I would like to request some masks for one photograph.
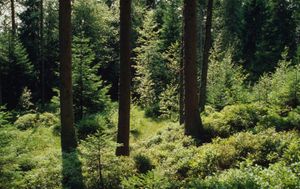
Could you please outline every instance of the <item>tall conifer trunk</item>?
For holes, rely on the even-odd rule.
[[[120,0],[120,67],[119,90],[119,109],[118,126],[117,143],[121,145],[117,147],[116,151],[116,155],[121,156],[128,156],[130,152],[129,151],[129,142],[130,120],[130,82],[131,78],[130,73],[130,42],[131,20],[131,0]]]
[[[71,47],[71,0],[59,0],[59,39],[60,53],[59,57],[60,61],[60,98],[61,120],[61,143],[63,152],[68,152],[73,151],[76,147],[77,143],[76,143],[74,123],[73,105],[72,84],[72,70]]]
[[[16,34],[16,28],[15,13],[15,1],[13,0],[9,1],[11,2],[11,17],[12,31],[13,36],[17,35]]]
[[[202,130],[202,125],[199,112],[198,105],[197,68],[197,25],[197,6],[196,0],[184,0],[184,70],[185,92],[185,134],[190,135],[196,138],[200,139]]]
[[[213,0],[208,0],[207,11],[206,29],[205,33],[205,39],[203,55],[203,61],[201,75],[201,80],[199,100],[200,110],[201,112],[204,111],[206,101],[207,97],[207,78],[208,70],[209,54],[211,46],[211,34],[212,20],[212,16]]]
[[[44,53],[44,10],[43,6],[44,0],[40,0],[40,74],[41,92],[41,98],[42,106],[46,105],[45,104],[45,70]]]

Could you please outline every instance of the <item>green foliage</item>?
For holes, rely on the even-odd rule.
[[[105,2],[106,1],[90,0],[78,0],[75,1],[72,13],[73,13],[72,22],[74,35],[78,37],[82,36],[84,33],[84,37],[90,39],[89,45],[94,54],[93,65],[98,64],[99,68],[97,76],[101,74],[102,78],[110,84],[112,85],[110,92],[112,92],[114,100],[117,95],[118,84],[119,60],[119,7],[118,2],[114,2],[109,8]]]
[[[147,171],[151,171],[154,167],[152,164],[151,160],[146,156],[139,154],[135,156],[133,157],[135,158],[133,158],[135,162],[136,170],[137,168],[138,172],[143,174],[149,172]]]
[[[19,100],[18,108],[22,111],[28,111],[33,108],[33,103],[31,102],[32,98],[32,94],[30,90],[26,87],[24,88]]]
[[[210,136],[215,137],[213,136],[227,137],[234,133],[240,132],[241,131],[253,129],[268,113],[268,109],[258,104],[241,104],[237,105],[227,106],[220,112],[215,112],[203,117],[203,122],[205,130],[209,133]]]
[[[103,132],[101,131],[92,136],[88,137],[86,140],[82,142],[79,148],[82,154],[83,170],[83,175],[86,181],[87,188],[96,188],[100,187],[109,188],[121,188],[121,181],[122,179],[133,175],[135,171],[134,168],[134,163],[132,159],[125,157],[116,157],[114,153],[115,152],[116,144],[112,140],[112,134],[107,130]]]
[[[19,99],[22,93],[22,91],[25,87],[30,85],[30,82],[34,75],[33,68],[32,64],[29,62],[26,51],[23,46],[17,38],[12,38],[11,34],[7,32],[0,32],[0,63],[1,61],[0,70],[1,73],[2,103],[6,104],[8,109],[16,108]]]
[[[137,101],[143,108],[147,108],[153,111],[149,114],[157,114],[156,110],[159,110],[159,108],[152,108],[158,106],[158,94],[162,91],[162,87],[164,76],[164,66],[165,65],[161,64],[162,57],[159,46],[160,45],[159,36],[159,32],[156,25],[154,18],[154,12],[150,10],[145,16],[145,19],[142,28],[139,30],[138,45],[134,50],[135,53],[137,53],[137,57],[135,58],[136,66],[135,64],[136,74],[134,80],[135,83],[134,90],[137,96]]]
[[[293,66],[288,61],[282,60],[276,70],[273,74],[268,74],[264,75],[254,87],[252,95],[253,95],[254,100],[259,101],[266,105],[272,105],[279,106],[283,108],[289,107],[290,108],[296,108],[300,103],[300,81],[299,77],[300,69],[299,65]]]
[[[30,128],[45,127],[57,127],[55,126],[59,125],[59,120],[56,115],[53,114],[48,112],[46,112],[41,114],[39,113],[31,113],[21,116],[16,120],[14,124],[18,129],[22,130],[26,130]]]
[[[219,55],[215,54],[219,52],[214,51],[212,55],[211,62],[209,66],[208,74],[207,93],[207,103],[215,108],[219,110],[227,105],[231,105],[237,103],[244,103],[248,101],[248,93],[245,86],[245,81],[247,77],[241,67],[234,65],[232,58],[231,51],[226,52],[224,56]]]
[[[160,117],[164,118],[168,118],[175,121],[178,120],[179,113],[179,79],[178,75],[180,71],[180,66],[181,56],[180,49],[181,51],[180,44],[178,41],[170,45],[167,51],[163,53],[163,57],[166,63],[167,68],[165,80],[166,85],[164,91],[162,91],[159,97],[159,106],[161,115]]]
[[[110,100],[107,94],[109,88],[106,86],[104,86],[104,83],[97,74],[99,64],[94,64],[93,62],[95,59],[95,54],[91,48],[90,40],[81,35],[80,37],[75,37],[73,44],[73,71],[72,75],[73,83],[73,89],[75,116],[77,120],[81,119],[84,115],[91,114],[99,112],[108,112],[109,108],[111,104]]]
[[[0,107],[0,130],[2,127],[6,127],[10,125],[11,124],[10,121],[12,117],[11,113],[7,111],[5,107],[1,106]]]
[[[77,132],[79,138],[82,139],[86,138],[89,134],[90,135],[97,133],[99,131],[107,130],[111,125],[111,124],[106,117],[100,114],[96,115],[90,115],[85,117],[76,124]]]

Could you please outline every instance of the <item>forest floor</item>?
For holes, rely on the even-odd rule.
[[[150,118],[146,118],[143,111],[136,107],[132,107],[131,124],[131,154],[130,158],[114,156],[117,113],[113,113],[110,120],[112,127],[105,129],[105,134],[94,134],[79,140],[78,157],[77,161],[66,164],[61,155],[60,140],[56,123],[58,118],[52,113],[34,114],[26,114],[11,125],[9,124],[0,130],[0,169],[0,188],[61,188],[62,174],[66,168],[70,174],[76,173],[74,166],[78,162],[82,176],[80,177],[88,188],[99,188],[99,182],[103,182],[106,188],[300,188],[300,137],[296,121],[295,129],[288,129],[270,126],[270,120],[279,119],[275,116],[271,117],[260,107],[256,104],[229,106],[219,112],[206,112],[202,116],[206,132],[214,139],[210,142],[200,145],[190,137],[184,136],[183,128],[179,124],[166,120],[154,120]],[[101,173],[104,178],[99,181],[98,156],[102,158],[100,164],[102,168]],[[300,110],[296,109],[295,113]]]

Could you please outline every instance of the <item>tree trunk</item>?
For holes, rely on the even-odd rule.
[[[41,99],[42,105],[44,108],[45,102],[45,71],[44,54],[44,13],[43,4],[43,0],[40,0],[40,70],[41,68],[40,73],[41,91]]]
[[[74,120],[73,107],[72,84],[72,70],[71,47],[71,0],[59,0],[59,39],[60,53],[59,57],[60,61],[60,80],[61,84],[60,89],[60,98],[61,120],[61,143],[63,152],[70,152],[74,150],[77,145],[75,135]]]
[[[11,17],[12,31],[13,36],[17,35],[16,34],[16,29],[15,14],[15,1],[13,0],[11,0]]]
[[[197,60],[198,68],[198,74],[199,74],[197,78],[200,81],[198,82],[199,88],[198,95],[200,95],[201,83],[201,76],[203,60],[203,27],[204,13],[204,9],[203,9],[205,2],[205,0],[199,0],[197,1],[198,19],[197,17],[198,29],[197,50],[198,56]]]
[[[117,147],[116,151],[116,155],[119,156],[123,155],[124,156],[129,156],[129,142],[130,120],[130,82],[131,78],[130,73],[130,42],[131,20],[131,0],[120,0],[120,62],[119,95],[119,109],[118,126],[117,143],[121,145]]]
[[[196,0],[184,0],[184,65],[185,95],[185,134],[190,135],[196,138],[200,139],[202,130],[202,125],[199,112],[198,105],[197,68],[196,60],[197,58],[197,13]]]
[[[203,63],[202,67],[201,80],[199,100],[200,112],[204,111],[206,102],[207,94],[207,78],[208,70],[209,54],[211,46],[211,34],[212,20],[212,16],[213,0],[208,0],[207,11],[206,29],[205,33],[206,33],[203,55]]]
[[[184,122],[184,44],[183,33],[185,32],[182,32],[181,49],[180,69],[179,72],[179,104],[179,122],[181,126]]]
[[[2,90],[2,75],[0,71],[0,106],[4,105],[3,104]]]

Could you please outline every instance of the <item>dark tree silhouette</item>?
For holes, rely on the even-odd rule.
[[[131,0],[120,0],[120,67],[119,90],[119,109],[118,126],[117,143],[122,145],[117,147],[116,152],[116,156],[129,156],[129,141],[130,119],[130,82],[131,78],[130,73],[130,42],[131,20]]]
[[[197,10],[196,12],[197,7],[196,0],[184,0],[184,66],[185,100],[185,134],[190,135],[196,138],[200,139],[202,131],[202,125],[199,112],[198,101],[197,73],[197,66],[196,62],[197,56]]]
[[[199,103],[201,113],[204,110],[206,102],[207,94],[207,78],[208,68],[209,56],[211,45],[211,36],[212,18],[213,0],[208,0],[207,11],[207,16],[205,32],[205,39],[203,55],[203,61],[201,73],[201,81],[199,97]]]
[[[60,62],[60,80],[61,84],[60,89],[60,98],[61,120],[61,143],[63,152],[69,152],[75,149],[77,144],[76,141],[74,123],[73,105],[72,86],[72,71],[71,48],[71,0],[59,0],[59,40],[60,52],[59,56]]]

